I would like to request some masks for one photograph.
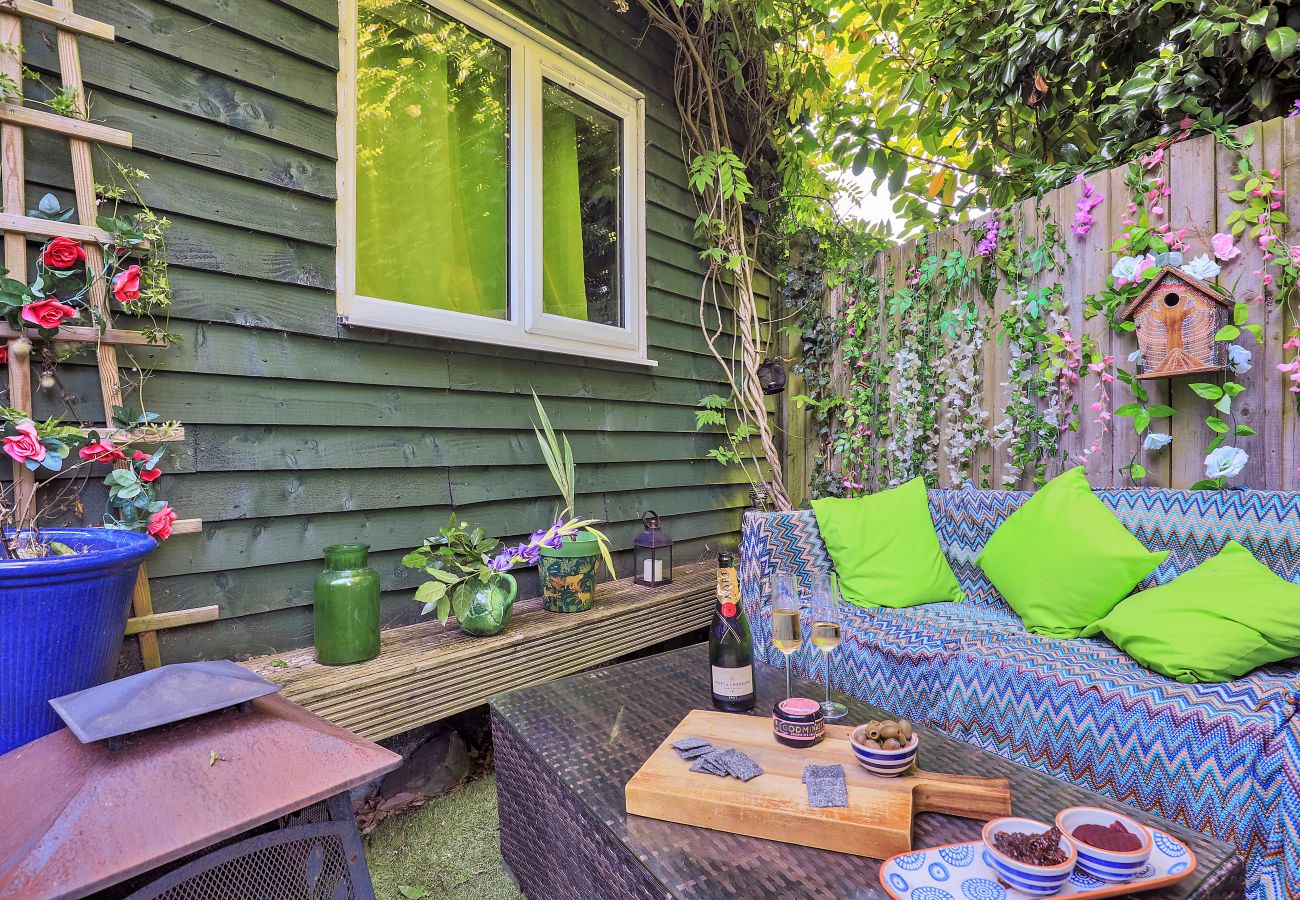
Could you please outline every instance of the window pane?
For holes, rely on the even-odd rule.
[[[621,121],[551,82],[543,83],[543,308],[546,313],[620,327],[624,324],[621,283],[622,192]]]
[[[498,43],[414,0],[359,0],[357,99],[357,294],[501,319],[508,318],[507,212],[508,90],[509,50]]]

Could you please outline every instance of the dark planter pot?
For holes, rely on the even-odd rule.
[[[542,547],[539,567],[544,609],[554,612],[581,612],[591,608],[595,598],[596,574],[601,558],[597,538],[583,531],[572,540],[564,540],[559,548]]]
[[[157,545],[153,538],[138,532],[97,528],[93,529],[43,529],[42,537],[85,551],[74,555],[25,560],[0,560],[0,754],[58,729],[63,724],[47,701],[111,680],[123,642],[133,589],[141,562]]]

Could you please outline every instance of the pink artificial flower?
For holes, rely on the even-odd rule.
[[[109,439],[100,439],[82,448],[79,452],[80,457],[85,460],[102,463],[108,463],[124,459],[126,454]]]
[[[155,466],[143,468],[139,471],[138,476],[139,480],[144,483],[148,483],[153,481],[162,475],[161,470]],[[136,450],[133,455],[133,459],[138,462],[147,462],[152,458],[151,454]]]
[[[130,265],[112,278],[112,288],[114,296],[124,306],[140,298],[141,292],[141,267],[137,265]]]
[[[165,503],[160,510],[150,515],[147,527],[147,532],[161,542],[171,537],[173,524],[178,517],[175,511]]]
[[[1235,246],[1233,235],[1226,233],[1217,233],[1211,238],[1211,243],[1214,254],[1218,259],[1226,261],[1237,257],[1240,253],[1239,249]]]
[[[57,329],[64,320],[75,318],[78,314],[78,310],[73,307],[61,302],[52,295],[45,299],[25,305],[22,309],[21,318],[42,328],[51,329]]]
[[[1162,147],[1141,156],[1139,161],[1141,166],[1149,172],[1159,166],[1164,161],[1164,148]]]
[[[41,441],[38,434],[34,423],[30,420],[19,423],[16,427],[19,434],[3,437],[3,449],[11,458],[20,463],[25,463],[28,459],[38,462],[43,461],[47,454],[47,449]]]

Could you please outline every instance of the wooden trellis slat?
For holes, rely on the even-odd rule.
[[[89,122],[77,38],[79,34],[111,42],[115,36],[114,27],[74,13],[71,0],[52,0],[51,6],[32,0],[0,0],[0,73],[8,76],[22,93],[22,18],[34,19],[54,25],[61,83],[74,97],[73,116],[65,117],[11,103],[0,103],[0,158],[4,166],[0,186],[0,228],[4,233],[5,264],[12,278],[27,281],[27,239],[66,237],[84,244],[88,271],[104,271],[104,245],[113,241],[107,232],[87,224],[95,221],[97,209],[92,160],[92,141],[123,147],[133,146],[130,133]],[[25,215],[24,126],[65,135],[69,142],[78,223],[57,222]],[[144,335],[113,328],[106,284],[97,278],[90,286],[89,299],[103,326],[62,328],[55,340],[95,343],[105,423],[113,422],[113,409],[123,405],[116,346],[148,344]],[[143,663],[149,669],[161,664],[157,635],[159,629],[215,619],[219,615],[217,606],[159,614],[154,613],[146,568],[142,564],[133,593],[133,616],[125,633],[137,634]],[[24,332],[0,325],[0,339],[8,340],[9,406],[33,412],[29,354],[14,351],[16,343],[25,338]],[[15,510],[21,520],[30,518],[36,506],[35,474],[15,463],[14,478]],[[162,437],[147,429],[123,430],[107,424],[102,430],[111,431],[114,440],[140,439],[156,442],[184,439],[182,429]],[[201,532],[201,519],[175,521],[173,535]]]
[[[96,142],[130,149],[134,139],[130,133],[95,123],[30,108],[10,103],[0,103],[0,121],[30,127]]]

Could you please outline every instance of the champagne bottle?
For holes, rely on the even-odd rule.
[[[715,609],[710,631],[709,651],[712,681],[712,702],[716,709],[732,712],[748,711],[754,707],[756,698],[752,635],[744,609],[740,603],[738,578],[733,557],[727,552],[718,556],[717,588]]]

